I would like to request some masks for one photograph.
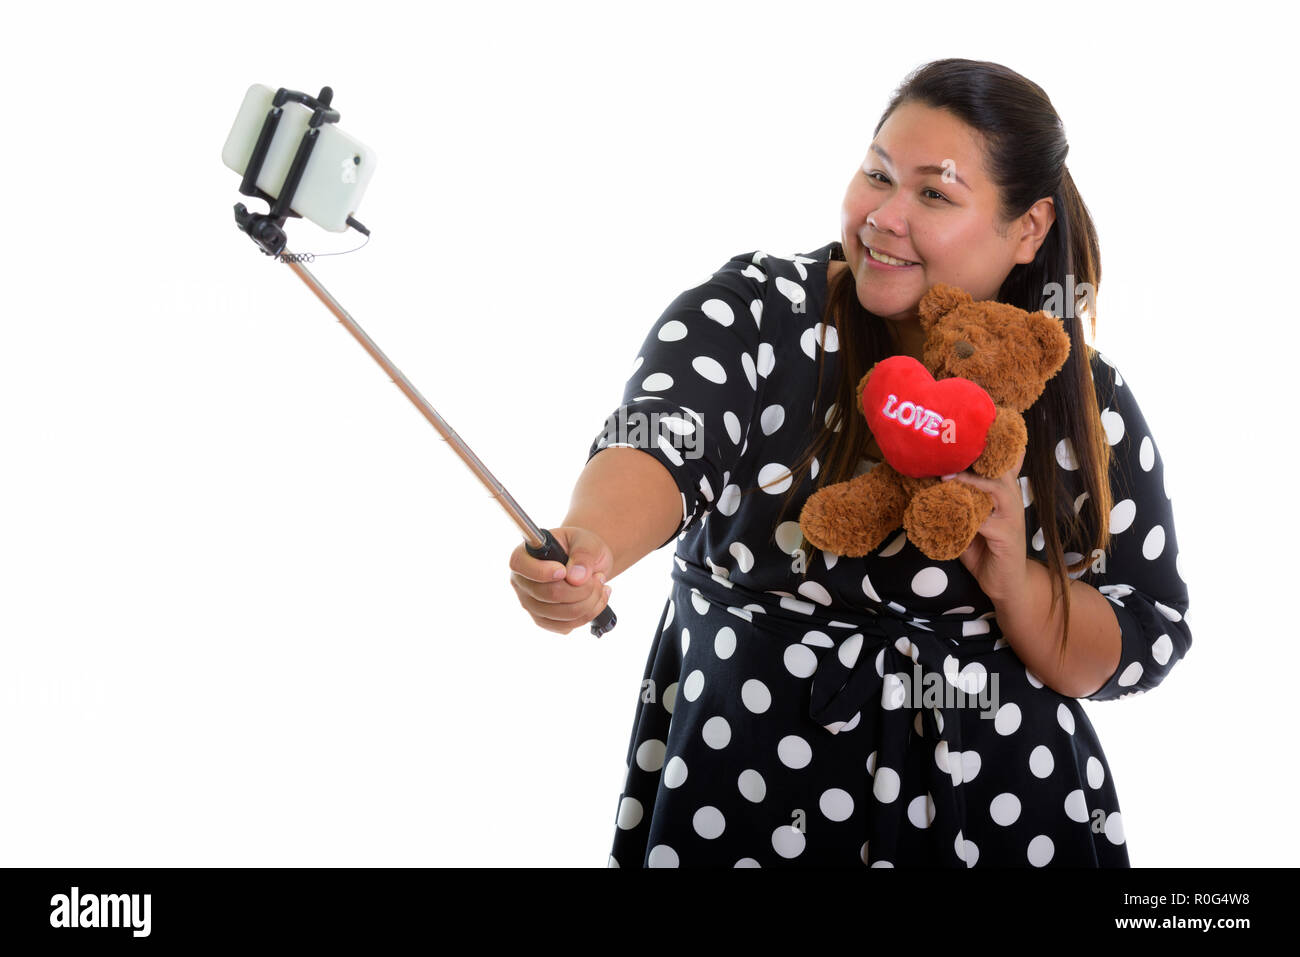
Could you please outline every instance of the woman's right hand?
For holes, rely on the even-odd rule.
[[[566,634],[594,620],[607,605],[611,589],[604,581],[613,567],[613,552],[600,536],[586,529],[564,526],[549,529],[569,558],[567,566],[555,561],[545,561],[531,557],[522,541],[511,553],[509,564],[512,573],[510,579],[520,603],[540,628],[560,634]]]

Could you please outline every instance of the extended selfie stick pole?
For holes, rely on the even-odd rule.
[[[251,237],[266,254],[279,257],[288,264],[388,374],[393,382],[411,401],[501,504],[523,534],[528,554],[537,559],[568,564],[568,555],[550,531],[537,526],[459,436],[386,356],[349,314],[296,257],[286,252],[283,224],[286,217],[299,215],[289,210],[289,205],[309,156],[321,123],[337,121],[339,114],[328,107],[333,93],[326,86],[317,98],[281,88],[277,93],[245,174],[241,191],[247,195],[258,195],[273,203],[270,214],[251,214],[242,203],[235,205],[235,217],[239,227]],[[279,198],[274,200],[254,185],[279,118],[282,104],[291,98],[315,110]],[[599,637],[616,627],[616,617],[607,605],[589,626],[593,635]],[[349,224],[368,235],[368,231],[349,217]]]

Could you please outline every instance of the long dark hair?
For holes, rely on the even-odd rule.
[[[1089,282],[1095,296],[1102,275],[1096,229],[1065,164],[1068,145],[1061,121],[1044,90],[1023,76],[997,63],[954,58],[929,62],[910,73],[893,96],[876,127],[873,136],[901,104],[914,102],[949,111],[983,136],[986,167],[1000,193],[1000,217],[1009,224],[1044,196],[1054,198],[1055,219],[1031,263],[1014,265],[1001,287],[996,300],[1033,312],[1050,308],[1049,291],[1078,289]],[[1060,653],[1063,661],[1069,626],[1069,579],[1089,571],[1097,553],[1108,549],[1112,494],[1108,479],[1111,450],[1101,422],[1089,363],[1094,351],[1087,343],[1075,303],[1068,301],[1063,324],[1071,343],[1069,358],[1025,416],[1028,433],[1026,462],[1053,586],[1050,615],[1059,601],[1064,601],[1064,625]],[[818,350],[818,384],[812,422],[823,426],[799,463],[777,481],[792,481],[782,509],[783,519],[802,480],[798,475],[820,456],[817,487],[845,481],[855,476],[870,434],[865,418],[857,412],[856,385],[875,362],[896,353],[886,321],[864,309],[858,299],[853,271],[847,267],[834,277],[828,290],[827,311],[838,336],[840,369],[830,409],[821,409],[824,348]],[[1077,512],[1068,490],[1058,483],[1055,443],[1068,436],[1088,498]],[[1065,538],[1082,557],[1067,566],[1061,540]],[[1094,339],[1096,320],[1090,308],[1087,314]]]

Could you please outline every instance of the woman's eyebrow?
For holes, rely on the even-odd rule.
[[[943,175],[949,168],[953,178],[968,190],[972,189],[956,172],[955,167],[945,167],[934,165],[925,165],[916,167],[915,172],[925,174]],[[877,153],[889,164],[893,166],[893,161],[883,149],[873,143],[868,149]]]

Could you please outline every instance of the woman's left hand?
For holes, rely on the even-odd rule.
[[[1024,594],[1028,576],[1023,499],[1019,476],[1025,455],[1023,448],[1014,465],[998,479],[989,479],[967,470],[945,479],[964,482],[990,494],[994,501],[993,511],[980,527],[968,548],[958,556],[961,562],[977,581],[982,591],[995,603],[1013,601]]]

